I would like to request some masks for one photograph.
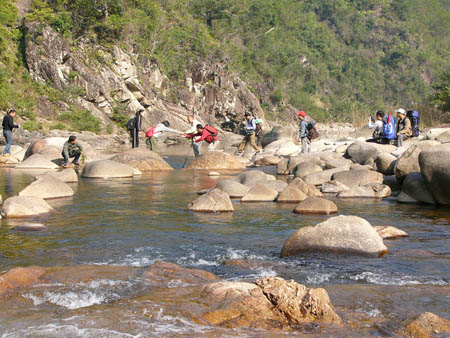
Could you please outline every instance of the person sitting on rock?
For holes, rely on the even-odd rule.
[[[412,129],[410,120],[406,116],[406,110],[401,108],[397,110],[396,111],[398,117],[397,128],[397,147],[402,147],[403,143],[404,140],[412,136]]]
[[[14,128],[18,128],[21,126],[14,124],[14,117],[16,112],[15,109],[8,109],[7,113],[4,117],[2,122],[3,132],[4,138],[5,136],[6,145],[3,151],[3,155],[6,156],[10,156],[10,148],[12,144],[12,133]]]
[[[300,121],[299,130],[299,137],[301,141],[302,147],[302,153],[310,153],[311,151],[311,141],[308,137],[308,124],[309,124],[306,117],[306,113],[302,110],[302,111],[297,112],[297,116]]]
[[[77,142],[77,137],[73,135],[71,135],[68,140],[64,144],[62,154],[64,161],[63,167],[67,167],[69,162],[69,158],[74,158],[73,163],[77,169],[79,166],[79,159],[82,154],[83,150],[82,146],[78,143]]]
[[[183,135],[187,138],[194,138],[193,145],[197,146],[198,155],[196,157],[199,155],[199,145],[195,145],[198,143],[199,144],[204,141],[209,144],[208,151],[214,151],[220,142],[217,136],[219,132],[211,126],[207,125],[203,126],[201,123],[196,126],[196,134],[189,134]],[[194,147],[194,155],[196,151]],[[199,137],[196,140],[195,137]]]
[[[240,145],[237,153],[238,155],[243,153],[248,143],[250,143],[251,146],[256,153],[257,153],[261,152],[256,143],[256,138],[255,134],[256,128],[256,122],[252,115],[248,112],[247,111],[244,115],[246,124],[245,131],[245,136]]]
[[[376,116],[376,120],[374,121],[372,117],[369,117],[368,128],[370,129],[374,129],[374,131],[372,135],[372,139],[368,139],[367,142],[381,142],[383,133],[383,127],[384,125],[383,120],[385,113],[382,111],[377,111]]]
[[[169,121],[166,120],[161,123],[159,123],[155,126],[147,130],[146,134],[147,140],[146,142],[149,147],[150,150],[154,152],[158,152],[158,144],[157,139],[161,136],[163,132],[169,132],[179,134],[183,134],[183,133],[177,130],[170,128],[169,129],[170,125]]]
[[[198,133],[197,128],[198,125],[202,124],[196,119],[194,115],[189,115],[187,119],[188,119],[188,123],[192,126],[187,130],[186,131],[184,136],[196,134]],[[200,155],[200,147],[201,143],[196,143],[195,141],[199,139],[201,135],[197,136],[195,136],[191,137],[193,150],[194,152],[194,156],[197,157]]]

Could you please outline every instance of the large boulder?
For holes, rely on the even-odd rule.
[[[30,286],[39,282],[40,278],[45,272],[43,268],[35,266],[25,267],[27,268],[20,267],[14,268],[0,275],[0,296],[9,290]]]
[[[61,153],[63,147],[58,147],[52,144],[48,144],[46,140],[42,139],[43,140],[38,140],[31,143],[27,149],[24,156],[24,160],[26,160],[33,155],[38,154],[49,160],[55,160],[62,157]]]
[[[242,184],[233,180],[227,179],[223,179],[225,180],[220,180],[216,186],[216,188],[227,193],[230,197],[231,198],[241,198],[247,194],[250,189],[250,187]]]
[[[151,151],[146,148],[138,147],[139,148],[134,148],[118,154],[111,158],[111,160],[125,164],[126,164],[141,171],[164,170],[173,170],[173,168],[157,153]]]
[[[314,322],[341,325],[343,320],[335,313],[326,290],[321,288],[315,289],[310,289],[292,280],[287,281],[279,277],[265,277],[253,283],[247,282],[219,282],[208,284],[203,287],[202,298],[210,302],[209,310],[203,317],[209,324],[224,326],[231,328],[246,327],[266,329],[282,329],[291,330],[291,327]]]
[[[325,169],[330,169],[341,168],[345,170],[349,170],[353,162],[347,159],[343,158],[330,158],[325,160]]]
[[[314,185],[305,183],[301,178],[296,178],[289,183],[289,187],[295,188],[299,190],[308,196],[313,196],[320,197],[323,195],[322,194]]]
[[[186,169],[202,169],[217,170],[224,169],[237,170],[241,170],[245,169],[245,166],[238,157],[219,151],[208,151],[199,157],[191,161],[186,167]]]
[[[377,172],[369,170],[351,170],[347,171],[338,172],[333,174],[332,179],[341,183],[349,187],[352,187],[361,185],[365,185],[373,183],[383,183],[383,175]]]
[[[262,171],[260,170],[250,170],[241,173],[233,178],[235,181],[247,186],[252,187],[258,183],[264,183],[268,181],[268,175]]]
[[[341,183],[337,181],[331,181],[323,184],[322,183],[321,189],[322,193],[337,194],[344,191],[349,190],[350,188],[344,184]]]
[[[435,141],[423,141],[418,143],[411,145],[398,159],[396,163],[394,171],[398,181],[402,183],[405,177],[409,174],[413,172],[420,172],[419,159],[419,155],[422,151],[433,148],[435,146],[440,144]]]
[[[207,193],[200,196],[187,206],[187,210],[199,212],[230,212],[235,211],[231,201],[230,196],[226,193],[218,189],[213,189]]]
[[[295,213],[300,214],[326,214],[337,213],[338,209],[335,203],[329,200],[319,197],[309,197],[298,204],[294,210]]]
[[[355,216],[338,216],[329,219],[315,226],[300,227],[285,243],[281,252],[281,257],[289,256],[299,254],[306,252],[325,252],[376,255],[380,256],[388,252],[387,248],[384,244],[382,239],[372,226],[365,219]]]
[[[427,132],[426,137],[429,140],[434,140],[442,134],[450,130],[450,128],[432,128]]]
[[[302,201],[308,198],[308,195],[307,195],[299,189],[293,186],[287,186],[280,194],[277,199],[277,202],[282,203],[297,203]]]
[[[401,186],[398,182],[395,176],[396,175],[390,175],[388,176],[384,176],[383,183],[384,184],[390,187],[392,192],[397,192],[401,190]]]
[[[375,145],[369,143],[357,141],[350,145],[347,149],[345,154],[346,158],[351,159],[354,163],[364,164],[370,159],[375,159],[380,152]]]
[[[438,204],[446,205],[450,205],[450,144],[443,144],[421,152],[419,156],[420,170],[428,189],[431,193]]]
[[[54,177],[48,175],[46,176],[37,177],[36,180],[29,185],[19,193],[19,196],[39,197],[43,199],[50,199],[68,197],[73,196],[74,192],[70,186],[62,181]]]
[[[91,178],[120,178],[133,177],[135,174],[135,168],[128,165],[110,160],[100,160],[87,163],[82,172],[82,177]]]
[[[287,175],[294,174],[297,169],[295,168],[302,163],[308,162],[309,163],[313,163],[319,166],[323,166],[323,161],[315,154],[299,154],[301,155],[293,156],[288,158],[284,158],[278,163],[277,168],[277,175]]]
[[[367,184],[369,185],[351,187],[350,189],[343,191],[337,195],[340,198],[369,198],[380,199],[385,198],[391,196],[392,192],[389,186],[382,184]]]
[[[435,140],[441,143],[450,143],[450,129],[449,129],[445,131],[444,132],[437,136]]]
[[[289,127],[276,126],[275,125],[270,132],[264,134],[261,139],[261,143],[263,147],[265,147],[273,142],[281,140],[284,141],[292,141],[295,131],[294,129]]]
[[[336,173],[343,171],[345,171],[345,169],[341,168],[336,168],[334,169],[330,169],[319,172],[309,174],[302,177],[305,183],[315,185],[322,185],[322,184],[332,180],[332,176]]]
[[[302,177],[312,173],[319,172],[323,171],[322,167],[313,162],[303,162],[296,166],[294,170],[294,176],[297,177]]]
[[[277,192],[281,192],[289,185],[285,182],[280,180],[270,180],[266,182],[263,183],[267,186],[277,191]]]
[[[20,196],[15,196],[9,198],[5,200],[2,206],[2,214],[8,218],[17,218],[35,216],[46,214],[54,209],[43,199],[38,197]]]
[[[263,183],[258,183],[252,187],[249,191],[241,200],[241,202],[269,202],[273,201],[277,198],[278,194],[278,191],[270,187]]]
[[[299,152],[300,151],[300,147],[290,140],[283,139],[281,140],[275,141],[271,143],[264,148],[264,152],[272,152],[277,155],[280,156],[287,156],[295,154]]]
[[[393,155],[384,153],[380,153],[375,160],[375,163],[379,172],[385,175],[394,175],[394,171],[397,158]]]
[[[397,195],[396,200],[398,203],[415,204],[420,203],[420,202],[402,191]]]
[[[14,168],[19,169],[59,169],[58,165],[57,165],[46,158],[42,155],[40,154],[35,154],[29,157],[21,163],[20,163]]]
[[[76,172],[73,168],[67,168],[65,169],[60,170],[45,172],[47,173],[38,176],[35,178],[46,177],[53,177],[63,182],[68,183],[73,183],[78,182],[78,176]]]
[[[422,176],[421,173],[415,172],[407,175],[403,182],[402,187],[402,191],[411,197],[420,202],[430,204],[434,204],[436,203],[433,196],[428,189]]]

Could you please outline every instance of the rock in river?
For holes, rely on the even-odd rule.
[[[314,197],[309,197],[303,201],[298,204],[294,210],[295,213],[300,214],[326,214],[337,213],[338,209],[335,203],[329,200],[319,197],[312,196]]]
[[[2,209],[2,214],[9,218],[15,218],[35,216],[48,213],[54,209],[43,199],[38,197],[18,196],[8,198],[3,204]]]
[[[200,169],[219,170],[224,169],[237,170],[241,170],[245,169],[245,166],[238,157],[219,151],[208,151],[199,157],[193,160],[187,165],[186,169]]]
[[[31,266],[26,268],[20,267],[14,268],[1,275],[0,276],[0,296],[9,290],[21,287],[29,286],[34,284],[38,282],[40,278],[44,273],[45,271],[42,267]]]
[[[57,165],[49,160],[43,156],[39,154],[34,154],[15,167],[17,169],[58,169],[58,165]]]
[[[241,198],[247,194],[250,189],[250,187],[235,181],[236,180],[225,179],[221,179],[216,186],[216,188],[221,190],[225,192],[232,198]]]
[[[18,196],[28,196],[39,197],[43,199],[50,199],[68,197],[73,196],[74,192],[69,185],[50,175],[44,175],[46,176],[37,177],[37,179],[20,192]]]
[[[231,200],[228,194],[218,189],[214,189],[200,196],[188,205],[187,210],[201,212],[230,212],[234,210]]]
[[[299,254],[306,252],[325,252],[375,255],[380,256],[388,252],[388,250],[379,234],[375,230],[367,221],[362,218],[355,216],[337,216],[314,226],[300,227],[285,243],[281,252],[281,257],[289,256]]]
[[[110,160],[100,160],[87,163],[82,172],[82,177],[93,178],[118,178],[133,177],[135,174],[134,168],[128,165],[117,162]]]
[[[263,183],[258,183],[252,187],[249,191],[241,200],[241,202],[270,202],[274,201],[277,197],[279,192],[275,190],[268,186]]]
[[[381,239],[392,239],[405,237],[409,237],[409,234],[404,231],[399,229],[392,226],[375,226],[374,228],[378,234],[383,238]]]

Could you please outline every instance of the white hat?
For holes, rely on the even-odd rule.
[[[401,108],[399,109],[398,109],[394,112],[399,113],[401,113],[399,114],[405,115],[406,113],[405,109]]]

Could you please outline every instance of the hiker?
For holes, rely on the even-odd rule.
[[[191,138],[200,137],[196,139],[195,138],[193,144],[196,145],[196,143],[200,143],[204,141],[209,144],[208,149],[208,151],[214,151],[219,143],[220,143],[218,137],[217,138],[218,132],[216,129],[211,126],[207,125],[203,126],[202,124],[198,124],[196,127],[196,133],[194,134],[189,134],[183,135],[187,138]],[[197,147],[198,155],[195,155],[195,157],[199,156],[199,147],[197,144]],[[194,155],[196,151],[194,147]]]
[[[135,117],[130,119],[127,123],[127,128],[130,133],[130,134],[132,141],[132,148],[140,147],[139,146],[139,133],[142,127],[142,112],[144,112],[144,109],[141,109],[136,112],[136,116]]]
[[[372,139],[368,139],[367,142],[381,142],[383,134],[383,127],[384,125],[383,120],[385,113],[382,111],[377,111],[376,114],[376,120],[375,120],[371,117],[369,117],[368,128],[370,129],[374,129],[374,131],[372,135]]]
[[[249,141],[251,146],[255,151],[257,153],[261,152],[256,143],[256,138],[255,134],[256,128],[256,124],[255,120],[252,115],[248,112],[244,113],[245,121],[247,124],[245,128],[245,136],[240,145],[237,153],[238,155],[243,153]]]
[[[6,145],[3,151],[3,155],[6,156],[10,156],[10,148],[12,144],[12,133],[14,128],[18,128],[21,126],[14,124],[14,117],[16,112],[15,109],[8,109],[6,114],[3,119],[2,125],[3,129],[3,134],[5,138],[6,144]]]
[[[256,127],[255,131],[256,143],[258,146],[261,146],[261,142],[263,131],[263,126],[262,128],[263,120],[263,119],[256,118],[255,121]]]
[[[401,108],[397,110],[396,111],[398,117],[397,128],[397,147],[402,147],[403,143],[404,140],[412,136],[412,130],[411,123],[410,119],[406,117],[406,113],[405,109]]]
[[[201,124],[195,117],[195,115],[189,115],[187,119],[188,119],[188,123],[192,126],[185,132],[184,136],[196,134],[198,133],[197,129],[197,125],[201,125]],[[194,153],[194,156],[197,157],[200,155],[200,147],[201,143],[196,143],[195,141],[199,139],[201,135],[197,136],[195,136],[191,137],[192,145]]]
[[[159,123],[155,126],[147,130],[147,131],[145,135],[147,138],[146,142],[152,152],[158,152],[158,144],[157,139],[161,136],[163,132],[168,132],[180,134],[182,135],[183,133],[177,130],[170,128],[169,129],[170,125],[169,121],[166,120],[161,123]]]
[[[77,142],[77,137],[73,135],[71,135],[68,140],[68,141],[65,142],[63,147],[62,154],[64,161],[63,167],[67,167],[69,162],[69,158],[74,158],[73,163],[77,169],[78,166],[79,168],[79,159],[82,154],[83,150],[82,146],[78,143]]]
[[[311,140],[308,136],[309,128],[308,123],[306,118],[306,114],[303,110],[298,112],[297,111],[297,116],[300,121],[299,130],[299,136],[301,140],[302,148],[302,153],[310,153],[311,151]]]

